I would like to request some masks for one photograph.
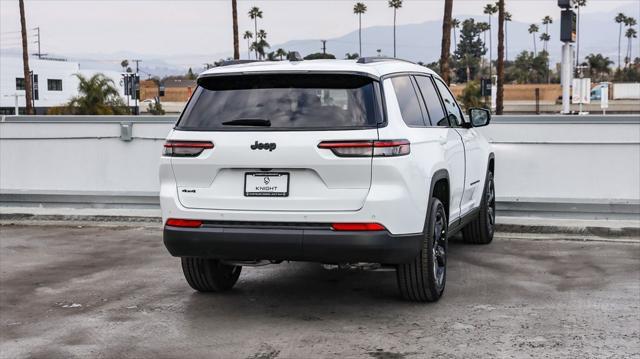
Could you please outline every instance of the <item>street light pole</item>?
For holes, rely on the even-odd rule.
[[[561,72],[562,94],[562,114],[570,114],[571,110],[570,105],[571,88],[573,75],[572,45],[570,45],[576,41],[577,34],[576,23],[576,14],[571,9],[571,0],[558,0],[558,6],[562,9],[561,14],[561,24],[560,39],[563,43],[562,52],[562,67]]]

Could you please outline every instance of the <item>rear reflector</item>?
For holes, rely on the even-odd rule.
[[[379,140],[377,141],[324,141],[319,144],[317,148],[326,149],[330,149],[336,156],[343,157],[388,157],[409,155],[410,151],[410,142],[407,140]]]
[[[203,222],[200,220],[177,219],[175,219],[171,218],[173,219],[168,219],[166,223],[166,226],[178,227],[189,228],[197,228],[201,227]]]
[[[332,223],[332,229],[336,231],[380,231],[385,230],[385,227],[380,224],[376,223]]]
[[[210,149],[214,148],[213,142],[191,141],[167,141],[164,146],[164,150],[163,155],[171,157],[195,157],[199,155],[206,149]]]

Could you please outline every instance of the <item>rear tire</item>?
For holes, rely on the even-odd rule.
[[[397,279],[401,296],[407,300],[419,302],[435,302],[442,296],[446,281],[446,261],[448,221],[444,206],[439,199],[433,198],[425,225],[422,248],[418,256],[410,263],[398,265],[397,270]]]
[[[215,259],[185,257],[181,258],[183,273],[189,285],[194,289],[201,292],[220,292],[229,290],[234,286],[238,279],[242,268],[241,266],[226,265]]]
[[[472,244],[489,244],[493,239],[495,224],[495,188],[493,178],[493,174],[490,170],[487,174],[487,178],[484,189],[478,217],[466,225],[462,231],[464,242]]]

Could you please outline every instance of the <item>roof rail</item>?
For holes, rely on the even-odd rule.
[[[217,67],[228,66],[242,64],[258,62],[262,62],[259,60],[251,60],[245,59],[243,60],[225,60],[221,62],[217,65]]]
[[[360,57],[357,61],[357,63],[362,64],[374,63],[388,61],[397,61],[406,62],[410,63],[415,64],[414,62],[408,60],[390,57],[376,56],[374,57]]]

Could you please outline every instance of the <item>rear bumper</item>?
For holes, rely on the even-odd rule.
[[[355,232],[344,232],[314,227],[308,228],[264,228],[214,225],[206,225],[200,228],[182,228],[165,226],[163,235],[164,243],[171,255],[178,257],[202,257],[241,261],[262,260],[284,260],[329,263],[346,263],[365,262],[389,264],[405,263],[413,260],[420,250],[422,243],[422,234],[393,235],[386,231]]]

